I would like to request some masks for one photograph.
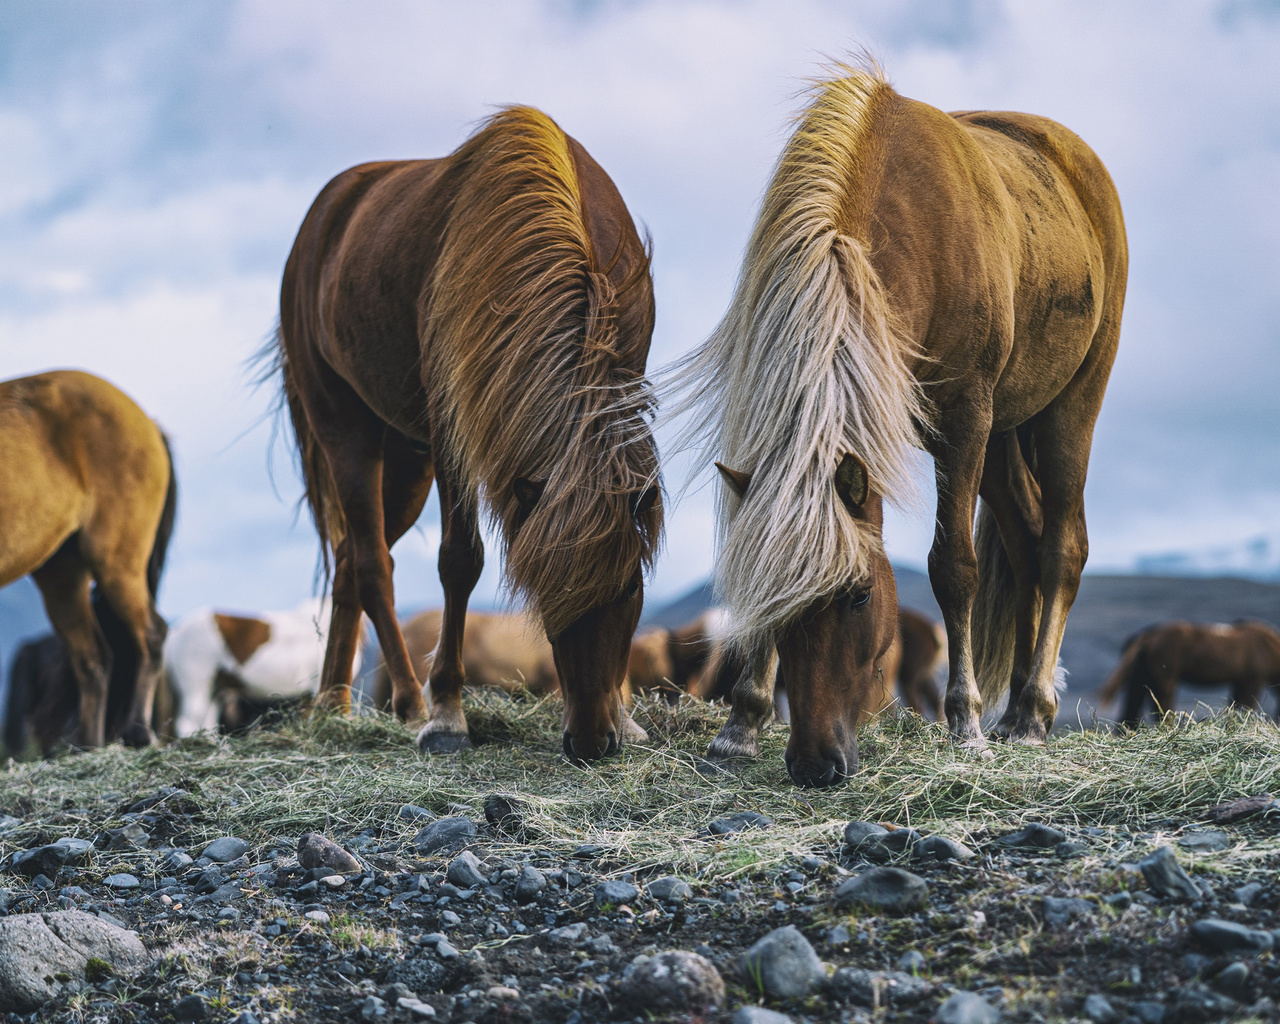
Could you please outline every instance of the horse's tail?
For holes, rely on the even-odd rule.
[[[1125,643],[1121,659],[1097,693],[1096,705],[1100,708],[1108,707],[1116,700],[1122,690],[1126,690],[1130,681],[1138,670],[1140,660],[1144,651],[1144,646],[1141,641],[1143,634],[1139,633],[1132,636]]]
[[[971,618],[974,670],[984,709],[991,710],[1005,693],[1012,677],[1016,631],[1016,598],[1012,566],[1000,536],[994,516],[984,502],[979,507],[974,540],[979,570],[978,585]]]
[[[288,356],[279,325],[274,336],[254,359],[262,366],[258,379],[264,381],[278,372],[281,390],[276,409],[287,408],[295,440],[297,464],[301,472],[305,488],[304,498],[317,531],[320,546],[317,568],[317,580],[327,586],[331,572],[333,554],[346,532],[346,526],[327,459],[312,429],[301,399],[294,370]],[[298,329],[305,330],[306,321],[302,320]]]
[[[171,540],[176,518],[177,494],[176,470],[174,464],[171,445],[169,437],[162,432],[161,436],[169,466],[169,479],[165,500],[147,566],[147,585],[153,599],[157,596],[160,579],[164,570],[169,544]]]

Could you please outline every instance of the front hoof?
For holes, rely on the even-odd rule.
[[[432,731],[429,723],[419,733],[416,740],[416,744],[420,752],[428,754],[455,754],[472,748],[473,744],[466,733],[458,733],[438,731]]]
[[[649,737],[646,730],[637,723],[624,710],[621,726],[622,743],[644,743],[648,741]]]
[[[1034,718],[1025,723],[1020,723],[1011,730],[1008,736],[1010,742],[1018,745],[1040,747],[1046,746],[1048,736],[1046,728],[1039,720]]]
[[[709,746],[706,757],[711,762],[723,761],[750,760],[759,758],[760,754],[758,741],[744,738],[742,739],[730,737],[721,734],[716,737]]]

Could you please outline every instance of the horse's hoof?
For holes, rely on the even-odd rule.
[[[472,748],[473,744],[466,733],[429,732],[425,726],[417,738],[417,747],[422,753],[433,754],[454,754]]]
[[[980,733],[964,739],[957,737],[955,746],[957,750],[977,757],[981,760],[992,760],[995,755],[985,737]]]
[[[126,726],[121,737],[124,744],[133,748],[142,748],[156,745],[156,736],[148,727],[135,723]]]
[[[628,715],[624,714],[621,729],[621,735],[623,743],[646,743],[649,738],[647,731],[637,723]]]
[[[760,755],[759,744],[751,741],[726,738],[723,734],[717,736],[709,746],[706,756],[707,760],[718,761],[751,760],[758,759]]]
[[[1047,732],[1041,723],[1035,721],[1024,727],[1015,727],[1008,735],[1009,742],[1015,744],[1024,746],[1043,747],[1047,745]]]

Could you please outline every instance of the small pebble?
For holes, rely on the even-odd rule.
[[[726,835],[746,830],[757,829],[767,829],[775,823],[766,816],[753,811],[745,811],[713,820],[708,827],[712,835]]]
[[[602,908],[608,906],[618,906],[629,903],[637,898],[639,894],[637,888],[632,884],[618,880],[607,880],[595,886],[594,895],[595,905]]]
[[[120,889],[130,889],[137,888],[140,884],[138,878],[132,874],[128,873],[119,873],[107,876],[103,881],[103,884],[111,888]]]
[[[770,932],[755,943],[744,953],[742,960],[742,975],[745,983],[771,998],[780,999],[804,997],[826,980],[825,969],[809,941],[792,924]]]
[[[855,906],[864,906],[887,913],[899,915],[917,912],[923,910],[928,900],[928,886],[925,880],[919,876],[899,868],[891,867],[877,867],[845,881],[834,891],[835,903],[837,910]]]
[[[1107,998],[1103,994],[1094,993],[1086,996],[1083,1006],[1083,1015],[1095,1024],[1113,1024],[1119,1019],[1119,1015]]]
[[[736,1011],[732,1019],[732,1024],[793,1024],[792,1018],[776,1011],[757,1006],[743,1006]]]
[[[309,910],[304,915],[305,919],[318,924],[327,924],[331,921],[329,914],[323,910]]]
[[[699,954],[675,949],[649,957],[638,956],[625,971],[619,985],[623,997],[641,1009],[659,1012],[687,1012],[700,1013],[725,1003],[725,985],[716,967]]]
[[[980,996],[970,992],[961,991],[954,994],[942,1003],[934,1017],[935,1024],[998,1024],[999,1012]]]
[[[233,861],[247,853],[251,845],[240,837],[224,836],[208,844],[201,852],[201,857],[216,863],[225,863]]]

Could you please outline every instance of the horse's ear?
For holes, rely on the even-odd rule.
[[[639,519],[648,514],[657,504],[660,497],[660,491],[659,486],[655,484],[633,496],[631,509],[633,518]]]
[[[512,487],[523,514],[528,515],[541,497],[545,487],[545,481],[539,482],[520,477],[515,479]]]
[[[869,496],[869,473],[865,464],[860,458],[852,453],[845,452],[835,472],[835,488],[841,500],[850,511],[860,511]]]
[[[745,497],[752,478],[750,473],[734,470],[717,461],[714,464],[726,483],[740,499]]]

